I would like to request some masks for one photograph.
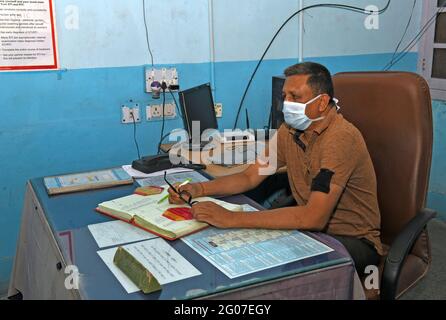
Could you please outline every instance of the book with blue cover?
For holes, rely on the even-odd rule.
[[[49,195],[53,195],[87,190],[97,189],[129,184],[133,184],[133,178],[129,175],[121,168],[114,168],[110,169],[95,171],[47,177],[44,178],[44,184]]]

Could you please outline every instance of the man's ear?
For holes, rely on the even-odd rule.
[[[326,94],[325,94],[321,96],[319,107],[319,112],[324,113],[327,109],[329,106],[331,98]]]

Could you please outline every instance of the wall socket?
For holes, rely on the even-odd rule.
[[[146,83],[146,93],[152,93],[152,87],[151,89],[152,82],[157,81],[161,83],[166,81],[167,86],[175,86],[179,85],[178,78],[177,68],[166,68],[156,69],[151,67],[146,69],[145,73]],[[178,91],[173,89],[170,91]]]
[[[122,105],[121,110],[121,122],[124,124],[131,124],[135,122],[137,123],[141,122],[140,112],[140,108],[138,104],[135,104],[131,105]]]
[[[222,118],[223,114],[223,104],[221,103],[217,103],[217,105],[216,103],[214,107],[215,109],[216,117],[218,118]]]
[[[163,106],[161,105],[147,105],[146,108],[146,113],[147,121],[163,120],[162,119],[162,114]],[[164,107],[164,118],[168,120],[175,119],[177,114],[176,112],[176,108],[174,103],[166,103]]]

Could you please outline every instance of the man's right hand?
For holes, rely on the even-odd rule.
[[[204,196],[201,194],[203,190],[201,185],[198,183],[189,183],[178,188],[179,183],[173,186],[179,191],[177,192],[184,192],[183,197],[184,199],[188,200],[188,194],[192,195],[192,199],[197,197]],[[175,191],[170,188],[168,189],[169,197],[169,203],[174,204],[185,204],[185,203],[179,196]]]

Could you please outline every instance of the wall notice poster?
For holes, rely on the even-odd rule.
[[[0,71],[29,70],[38,70],[57,69],[58,67],[53,4],[53,0],[0,0]]]

